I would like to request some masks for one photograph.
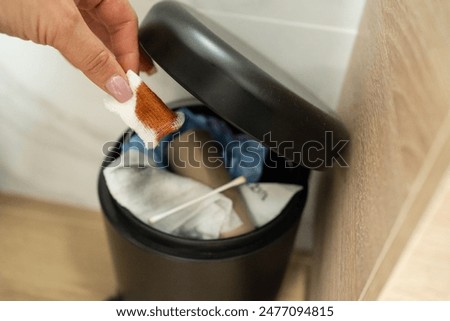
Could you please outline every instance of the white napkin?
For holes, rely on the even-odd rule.
[[[134,215],[145,223],[150,225],[149,218],[178,206],[190,200],[206,194],[213,189],[190,178],[183,177],[152,165],[151,161],[147,156],[135,149],[130,149],[119,157],[104,170],[104,175],[109,191],[119,204],[126,208]],[[151,225],[155,228],[167,233],[188,238],[205,239],[218,239],[220,234],[233,230],[243,223],[232,207],[232,201],[222,194],[217,194],[165,218]],[[297,185],[273,183],[260,183],[241,186],[240,189],[247,204],[249,213],[257,227],[264,225],[277,216],[287,204],[294,194],[301,190],[302,186]]]
[[[255,225],[259,227],[267,223],[280,214],[283,209],[294,195],[294,194],[303,189],[301,185],[274,183],[253,183],[241,186],[240,189],[242,195],[246,202],[248,210],[249,211]]]

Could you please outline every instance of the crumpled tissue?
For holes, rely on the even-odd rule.
[[[130,148],[104,169],[104,175],[109,191],[119,204],[126,208],[141,221],[149,225],[149,218],[173,208],[195,198],[205,195],[213,189],[190,178],[180,176],[162,168],[157,167],[147,155],[134,148]],[[194,239],[218,239],[221,234],[235,229],[242,223],[232,206],[232,201],[222,194],[217,194],[169,216],[150,226],[167,233],[182,237]],[[301,191],[303,187],[299,185],[275,183],[250,183],[239,187],[248,209],[249,213],[256,227],[266,224],[277,216],[297,192]]]

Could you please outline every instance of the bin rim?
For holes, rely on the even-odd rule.
[[[307,184],[293,196],[286,206],[278,216],[268,223],[249,233],[230,238],[213,240],[207,240],[189,239],[168,234],[158,230],[146,224],[133,215],[130,211],[119,204],[110,193],[107,186],[103,171],[120,153],[123,142],[133,134],[133,130],[129,129],[116,141],[115,147],[111,148],[102,164],[98,179],[98,194],[104,215],[113,228],[130,242],[145,250],[153,250],[171,256],[189,259],[224,259],[244,255],[250,252],[256,251],[277,240],[291,228],[296,228],[302,215],[308,193]]]

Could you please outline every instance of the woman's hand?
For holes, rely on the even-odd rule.
[[[137,35],[138,29],[137,17],[131,6],[127,0],[0,0],[0,32],[38,43],[55,47],[77,68],[102,89],[109,93],[119,101],[123,102],[131,98],[132,94],[124,71],[131,69],[137,73],[139,69],[139,55]]]

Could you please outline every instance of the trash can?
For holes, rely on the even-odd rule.
[[[165,1],[154,5],[140,26],[139,41],[143,53],[154,60],[174,79],[199,100],[194,108],[216,115],[226,121],[236,129],[250,135],[270,148],[261,181],[299,184],[305,188],[296,193],[277,217],[263,226],[249,233],[231,238],[212,240],[196,240],[170,235],[155,229],[139,220],[117,202],[110,193],[102,170],[99,176],[99,196],[105,219],[110,247],[116,272],[120,298],[126,300],[271,300],[275,298],[284,275],[307,196],[308,167],[318,168],[316,160],[327,161],[331,156],[316,146],[325,143],[326,133],[332,132],[335,140],[348,138],[345,129],[334,116],[312,105],[283,86],[238,52],[239,48],[233,48],[212,31],[216,26],[186,5],[171,1]],[[106,167],[120,154],[122,145],[131,136],[129,131],[119,139],[102,164],[102,168]],[[315,145],[307,158],[301,156],[312,141]]]

